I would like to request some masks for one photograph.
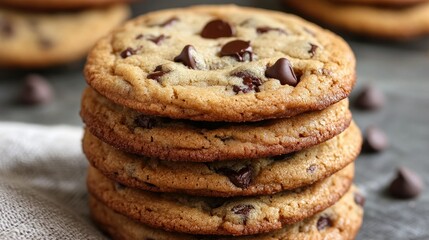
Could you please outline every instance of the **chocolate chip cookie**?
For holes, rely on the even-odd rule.
[[[360,193],[357,191],[356,187],[352,187],[339,201],[329,208],[320,213],[309,218],[291,225],[287,225],[282,229],[269,233],[252,236],[239,237],[215,236],[197,236],[168,232],[150,227],[132,220],[112,210],[94,197],[90,197],[90,207],[92,217],[96,223],[114,239],[145,239],[168,240],[197,240],[207,239],[228,240],[232,239],[241,240],[285,240],[308,239],[335,239],[350,240],[354,239],[361,225],[363,216],[363,209],[361,203],[355,199],[361,199]]]
[[[87,89],[83,95],[81,115],[89,131],[96,136],[109,144],[126,151],[151,157],[173,161],[182,161],[205,162],[220,160],[230,160],[247,159],[285,154],[315,145],[331,138],[340,133],[349,126],[352,117],[348,107],[348,99],[343,100],[323,110],[304,114],[287,119],[279,119],[250,123],[226,123],[218,122],[214,123],[179,120],[143,115],[139,112],[115,104],[101,96],[91,89]]]
[[[129,14],[129,8],[123,4],[106,8],[83,10],[79,11],[55,13],[32,13],[23,11],[4,9],[0,9],[0,67],[43,67],[65,63],[83,58],[87,52],[99,38],[106,34],[115,26],[122,22]]]
[[[0,5],[8,6],[13,7],[20,8],[24,8],[30,10],[58,10],[73,9],[93,7],[99,7],[106,6],[110,4],[119,3],[131,2],[133,0],[0,0]]]
[[[279,229],[287,224],[291,224],[302,220],[328,208],[340,199],[348,190],[352,183],[354,172],[354,165],[352,164],[326,179],[304,188],[282,192],[272,195],[248,197],[226,198],[219,198],[199,197],[186,195],[166,193],[157,193],[134,189],[110,180],[94,168],[90,167],[88,177],[88,190],[93,196],[113,210],[139,222],[157,228],[163,228],[164,230],[195,234],[232,235],[247,235],[267,232]]]
[[[89,55],[85,70],[86,79],[89,85],[104,96],[119,104],[139,111],[148,115],[155,115],[179,119],[187,119],[201,121],[222,121],[235,122],[252,121],[293,116],[307,111],[324,109],[348,96],[355,82],[355,58],[349,46],[339,37],[328,31],[294,16],[278,12],[227,5],[223,6],[217,5],[165,10],[147,14],[129,22],[106,37],[101,39]]]
[[[429,2],[425,1],[420,3],[407,6],[395,7],[384,7],[358,4],[340,4],[330,0],[308,0],[304,1],[298,0],[285,0],[286,4],[304,15],[336,28],[350,32],[366,36],[383,38],[398,39],[409,39],[429,34],[429,21],[427,16],[429,15]]]
[[[271,194],[281,191],[293,189],[313,184],[315,182],[325,178],[347,166],[358,156],[362,143],[361,135],[357,126],[353,123],[346,131],[330,140],[305,150],[294,153],[274,157],[240,161],[230,161],[207,163],[179,163],[159,160],[125,153],[104,143],[86,131],[83,141],[83,148],[86,155],[91,164],[106,176],[125,185],[156,192],[183,192],[194,195],[207,196],[220,196],[224,197],[237,196]]]

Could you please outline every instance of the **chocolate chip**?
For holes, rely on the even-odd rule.
[[[366,129],[364,141],[363,146],[363,151],[370,153],[380,152],[384,150],[389,146],[387,137],[384,132],[377,128],[373,126],[371,126]]]
[[[39,75],[33,74],[29,74],[25,79],[25,81],[21,91],[18,97],[18,101],[23,104],[32,105],[45,104],[49,102],[53,99],[54,94],[52,88],[48,82],[45,78]]]
[[[155,69],[154,71],[156,72],[157,71],[162,71],[162,65],[158,65]]]
[[[12,20],[10,20],[6,18],[0,18],[0,33],[4,36],[9,37],[13,35],[14,33],[13,25],[11,21]]]
[[[227,37],[231,37],[235,34],[235,30],[234,29],[229,23],[224,21],[220,19],[216,19],[207,23],[204,27],[200,35],[204,38],[214,39],[218,38]]]
[[[147,75],[147,78],[150,79],[155,80],[159,82],[160,78],[165,74],[165,72],[159,71],[155,72],[154,72]]]
[[[217,172],[218,172],[228,177],[231,182],[236,186],[242,188],[247,188],[250,184],[253,177],[253,169],[251,166],[248,166],[244,167],[238,171],[236,171],[232,169],[224,167],[217,170]]]
[[[375,110],[380,108],[384,105],[385,101],[385,99],[384,95],[381,91],[374,87],[375,86],[367,85],[369,86],[365,86],[363,90],[357,95],[355,102],[355,106],[360,109],[365,110]]]
[[[332,221],[329,217],[326,216],[322,216],[318,219],[317,224],[317,229],[320,231],[333,226],[333,222]]]
[[[296,86],[299,82],[289,61],[285,58],[281,58],[276,61],[274,65],[267,67],[267,69],[265,72],[265,76],[269,78],[271,78],[278,79],[282,85],[285,85]]]
[[[158,37],[152,36],[153,37],[148,37],[148,40],[153,42],[154,43],[158,45],[166,39],[170,38],[170,37],[163,34],[159,35]]]
[[[235,57],[238,61],[242,62],[246,59],[244,59],[245,55],[249,55],[249,58],[251,62],[253,59],[253,51],[249,41],[235,40],[234,40],[225,44],[221,49],[220,54],[222,57],[225,56],[230,56]]]
[[[280,155],[272,157],[270,158],[276,161],[285,160],[291,159],[296,153],[295,152],[291,152],[291,153]]]
[[[287,34],[286,31],[280,28],[276,28],[265,26],[264,27],[260,27],[256,28],[256,32],[259,34],[264,34],[271,31],[276,31],[283,34]]]
[[[318,49],[318,46],[314,44],[310,43],[311,48],[310,49],[308,52],[311,56],[312,57],[314,57],[315,54],[317,49]]]
[[[136,54],[136,50],[133,49],[129,47],[127,48],[120,53],[120,56],[125,59],[126,58],[131,56],[135,54]]]
[[[144,35],[142,34],[138,34],[140,35],[137,35],[135,39],[138,40],[144,38]]]
[[[176,17],[173,17],[160,24],[158,25],[161,27],[165,27],[170,26],[174,24],[180,20],[180,19]]]
[[[235,73],[232,75],[243,79],[243,85],[245,86],[241,86],[233,85],[233,90],[236,94],[237,93],[241,92],[246,93],[251,91],[260,92],[259,86],[263,85],[262,84],[262,80],[246,72],[237,72],[239,73]]]
[[[365,199],[366,200],[364,196],[358,192],[355,192],[354,195],[354,200],[356,204],[362,207],[363,207],[365,203]]]
[[[397,175],[390,185],[388,189],[390,195],[396,198],[407,199],[416,197],[423,191],[424,185],[422,180],[418,174],[404,167],[402,167],[397,170]]]
[[[148,129],[152,129],[155,125],[156,124],[156,120],[153,118],[149,116],[143,115],[141,115],[137,117],[134,122],[137,126]]]
[[[148,79],[152,79],[158,81],[158,83],[160,79],[166,72],[163,71],[162,66],[163,65],[158,65],[154,70],[154,72],[147,75],[147,76]]]
[[[185,46],[179,55],[174,58],[174,61],[177,62],[181,62],[186,66],[193,69],[196,69],[196,62],[191,52],[196,52],[195,48],[191,45],[186,45],[188,46]]]
[[[313,164],[309,166],[306,171],[309,173],[314,173],[317,168],[317,165]]]
[[[244,205],[245,204],[240,204],[235,206],[230,210],[235,214],[245,216],[247,217],[249,215],[250,211],[254,209],[254,206],[248,204]]]

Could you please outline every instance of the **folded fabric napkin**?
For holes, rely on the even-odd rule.
[[[105,239],[101,233],[93,226],[88,214],[87,195],[85,181],[88,164],[81,151],[82,128],[63,126],[52,127],[15,123],[0,123],[0,239]]]

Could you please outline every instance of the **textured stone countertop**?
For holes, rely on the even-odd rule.
[[[382,110],[374,112],[363,112],[353,109],[355,120],[363,129],[370,125],[376,125],[386,132],[390,140],[390,148],[381,154],[371,155],[362,154],[357,161],[356,181],[367,197],[364,224],[358,238],[376,240],[386,239],[405,240],[429,239],[429,189],[416,199],[409,201],[391,199],[384,193],[386,186],[394,175],[397,166],[406,166],[414,170],[422,176],[429,188],[429,127],[429,39],[406,43],[384,43],[346,37],[355,52],[358,62],[358,82],[354,94],[367,83],[373,84],[385,93],[387,100],[386,105]],[[85,85],[82,73],[83,62],[51,69],[32,71],[24,71],[0,70],[0,121],[16,121],[38,123],[51,125],[60,124],[82,125],[78,113],[81,93]],[[56,94],[56,101],[46,106],[34,107],[26,107],[14,104],[13,100],[17,93],[24,77],[28,73],[39,73],[46,77],[54,87]],[[139,14],[153,10],[202,3],[233,3],[279,10],[286,10],[277,0],[256,1],[218,1],[158,0],[156,1],[144,1],[134,6],[134,13]]]

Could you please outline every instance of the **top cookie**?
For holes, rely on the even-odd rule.
[[[100,41],[89,55],[85,71],[86,80],[98,92],[115,102],[147,114],[203,121],[228,121],[232,122],[253,121],[281,117],[290,117],[306,111],[323,109],[348,96],[355,82],[355,58],[349,46],[339,37],[297,17],[278,12],[225,5],[216,5],[159,11],[142,16],[128,23]]]
[[[106,6],[110,4],[119,3],[131,2],[133,0],[0,0],[0,4],[3,5],[12,7],[25,8],[31,10],[61,10],[82,8]]]

